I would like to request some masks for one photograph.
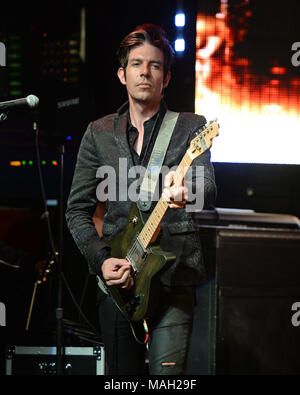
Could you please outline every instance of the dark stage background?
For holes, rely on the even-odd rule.
[[[175,40],[177,31],[174,25],[174,16],[179,2],[168,0],[121,2],[59,1],[14,6],[1,6],[0,41],[6,44],[7,52],[7,65],[0,68],[0,100],[4,101],[36,94],[40,99],[39,111],[30,111],[25,108],[9,112],[7,121],[0,123],[0,235],[1,247],[12,263],[21,268],[2,266],[0,276],[0,301],[6,304],[6,327],[1,327],[2,352],[6,344],[52,344],[55,340],[55,310],[57,294],[57,266],[53,267],[45,282],[39,286],[35,302],[29,331],[24,331],[34,284],[49,261],[50,246],[45,220],[41,217],[43,206],[35,149],[35,135],[32,129],[32,122],[37,120],[39,127],[39,140],[42,164],[42,171],[55,243],[58,243],[59,148],[64,142],[64,188],[63,199],[65,204],[70,188],[79,144],[85,129],[90,121],[115,111],[126,99],[126,92],[119,82],[116,74],[118,66],[115,53],[120,40],[138,24],[150,22],[161,25],[167,32],[171,40]],[[214,162],[218,188],[217,207],[249,209],[270,213],[284,213],[300,216],[300,170],[299,165]],[[186,25],[183,31],[186,41],[186,52],[176,56],[171,83],[166,91],[166,100],[170,108],[176,111],[195,111],[195,83],[196,27],[197,11],[212,13],[219,5],[218,1],[195,1],[182,1],[186,15]],[[86,265],[65,227],[63,269],[68,283],[88,320],[81,316],[64,283],[63,290],[64,317],[83,326],[87,330],[98,330],[94,296],[95,288],[94,279],[89,276]],[[67,343],[81,342],[70,328],[66,334]],[[255,6],[261,3],[271,12],[271,2],[257,2]],[[0,372],[4,372],[4,359],[2,358]],[[58,111],[57,102],[64,103]],[[295,36],[293,41],[299,41],[300,37]],[[284,144],[294,144],[291,140]],[[295,8],[297,2],[291,2]]]

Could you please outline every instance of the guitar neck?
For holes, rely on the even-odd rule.
[[[153,237],[156,233],[165,214],[168,208],[168,203],[161,198],[160,198],[154,209],[145,224],[139,236],[139,239],[144,248],[147,248],[151,242]],[[181,185],[186,173],[193,161],[188,151],[187,151],[183,158],[178,166],[174,175],[174,185],[177,187]]]

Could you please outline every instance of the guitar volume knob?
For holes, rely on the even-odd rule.
[[[129,220],[129,222],[130,222],[134,225],[136,225],[138,222],[138,217],[137,216],[133,216],[132,219]]]

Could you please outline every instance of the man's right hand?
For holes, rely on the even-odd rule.
[[[131,264],[127,260],[123,259],[112,258],[108,258],[103,262],[102,267],[102,271],[103,277],[106,282],[107,286],[118,286],[124,289],[128,290],[132,287],[134,283],[133,279],[131,275]]]

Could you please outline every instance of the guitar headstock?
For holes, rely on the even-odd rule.
[[[196,132],[197,136],[190,142],[190,146],[188,150],[189,156],[193,159],[201,155],[201,154],[212,146],[212,139],[217,136],[219,135],[219,125],[216,120],[212,120],[207,124],[201,130]]]

